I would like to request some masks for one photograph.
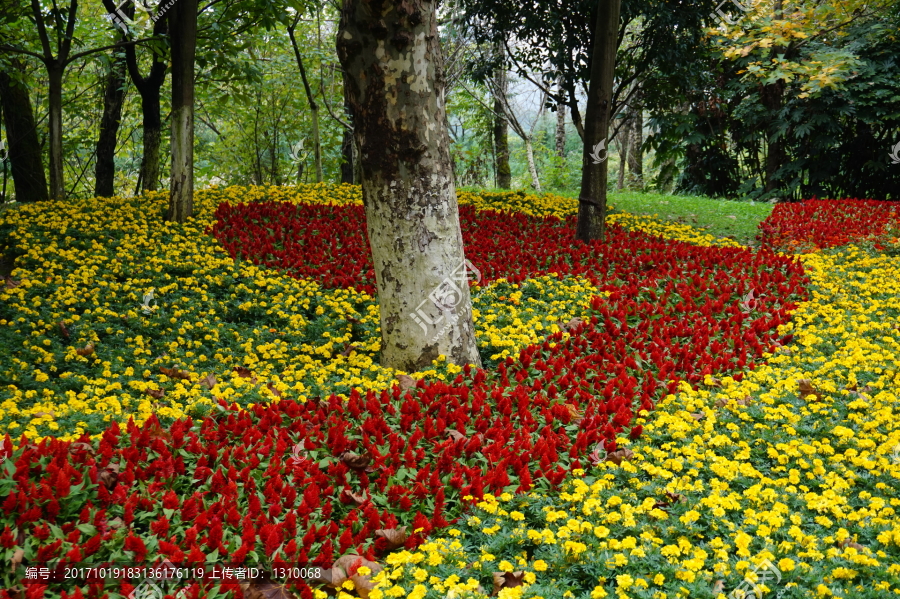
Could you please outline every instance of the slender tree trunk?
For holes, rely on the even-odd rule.
[[[643,189],[643,155],[642,151],[643,139],[643,125],[642,108],[638,102],[631,111],[631,123],[629,139],[628,163],[629,179],[628,183],[630,188]]]
[[[323,176],[321,146],[319,127],[319,112],[317,102],[309,84],[301,54],[294,33],[294,27],[299,20],[300,14],[294,24],[295,25],[288,28],[288,32],[292,45],[310,108],[312,120],[312,127],[316,180],[317,184],[323,181]]]
[[[557,104],[557,117],[555,143],[557,156],[565,159],[566,131],[566,105],[561,103]]]
[[[193,215],[193,151],[194,129],[194,66],[197,36],[197,20],[198,0],[178,0],[173,7],[170,18],[172,51],[172,107],[171,152],[172,156],[169,206],[166,221],[184,222]]]
[[[104,107],[96,149],[95,188],[95,196],[102,197],[109,197],[115,194],[114,186],[115,170],[114,160],[117,137],[125,96],[125,71],[126,67],[124,54],[114,51],[114,57],[105,82]]]
[[[511,176],[510,157],[508,137],[508,121],[502,101],[495,97],[494,101],[493,134],[496,151],[496,165],[497,179],[496,184],[498,188],[507,189],[511,188]],[[508,90],[508,80],[505,67],[499,66],[494,75],[494,85],[498,93],[505,96]],[[497,51],[502,54],[503,50],[501,45]]]
[[[778,118],[777,113],[782,109],[785,84],[781,79],[774,83],[764,86],[762,92],[762,102],[769,114],[769,119],[771,123],[768,141],[765,165],[766,173],[765,192],[770,193],[778,189],[781,183],[777,174],[786,161],[786,154],[783,137],[775,138],[775,124]]]
[[[49,128],[50,133],[49,138],[50,190],[51,198],[58,201],[65,200],[64,171],[62,140],[62,86],[63,70],[62,66],[54,65],[48,67],[48,80]]]
[[[435,3],[427,0],[344,0],[337,40],[338,55],[348,78],[348,92],[355,137],[360,143],[363,197],[380,305],[383,365],[411,372],[428,366],[441,354],[452,364],[480,363],[475,337],[470,296],[445,119],[445,85]]]
[[[6,131],[7,149],[15,191],[15,197],[18,202],[35,202],[49,199],[47,184],[42,159],[42,154],[27,86],[11,77],[13,70],[20,73],[24,70],[21,61],[13,59],[11,71],[0,70],[0,103],[2,103],[4,123]]]
[[[786,163],[786,154],[783,137],[775,138],[775,125],[778,119],[778,112],[782,109],[785,86],[785,81],[780,79],[763,87],[761,100],[769,115],[770,127],[766,158],[766,179],[764,189],[765,193],[770,193],[779,188],[781,182],[778,178],[777,172]],[[783,19],[783,0],[776,0],[774,4],[774,15],[776,19]],[[771,54],[773,60],[777,52],[774,47]]]
[[[532,181],[532,186],[536,192],[541,193],[542,191],[538,175],[534,156],[533,143],[531,137],[527,137],[525,140],[526,153],[529,171]]]
[[[612,97],[612,90],[620,15],[621,0],[599,0],[594,35],[585,124],[582,176],[576,237],[585,242],[603,238],[605,231],[608,162],[606,149]]]
[[[619,166],[617,176],[617,190],[622,191],[625,186],[625,179],[628,162],[629,145],[631,136],[630,133],[631,125],[630,121],[626,121],[624,125],[620,128],[616,139],[619,152]]]
[[[353,133],[351,129],[344,128],[341,147],[342,156],[341,173],[341,183],[351,184],[355,183],[354,172],[354,150]]]
[[[140,177],[142,181],[141,191],[156,191],[159,185],[160,165],[161,130],[162,126],[160,102],[160,94],[161,86],[149,85],[141,94],[141,101],[143,117],[143,152]]]
[[[356,149],[356,143],[354,139],[352,128],[345,127],[343,132],[342,145],[342,153],[343,161],[341,167],[341,183],[353,184],[359,181],[356,175],[358,169],[357,165],[358,159]],[[342,87],[345,113],[349,115],[350,111],[349,102],[347,93],[348,85],[346,74],[342,73]]]

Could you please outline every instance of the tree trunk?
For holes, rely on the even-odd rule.
[[[599,0],[594,35],[585,122],[582,176],[576,237],[585,242],[602,238],[605,232],[606,200],[608,170],[607,149],[613,79],[617,46],[621,0]]]
[[[628,163],[629,179],[628,184],[629,188],[643,189],[643,156],[642,152],[643,138],[643,125],[642,108],[638,102],[631,111],[631,125],[629,129],[630,135],[628,157]]]
[[[529,136],[525,141],[526,152],[529,171],[532,181],[532,186],[536,192],[541,193],[542,191],[536,167],[532,140]]]
[[[168,58],[160,53],[151,51],[152,59],[150,68],[146,77],[141,76],[135,45],[126,45],[125,49],[126,63],[130,78],[141,97],[142,117],[142,138],[143,150],[141,168],[139,173],[137,190],[144,192],[158,190],[160,175],[161,113],[160,105],[161,90],[166,77]],[[153,33],[154,37],[162,37],[168,33],[168,18],[162,18],[154,23]],[[128,18],[133,18],[135,7],[134,3],[127,3],[120,8]],[[110,13],[117,9],[112,0],[104,0],[104,5]]]
[[[172,53],[171,168],[169,207],[166,220],[177,222],[184,222],[193,215],[193,150],[194,128],[194,66],[197,36],[197,20],[198,0],[178,0],[173,7],[170,20]]]
[[[622,191],[625,186],[625,175],[628,164],[628,154],[631,135],[630,134],[631,122],[626,120],[620,129],[616,137],[617,145],[619,152],[619,166],[617,176],[617,190]]]
[[[556,146],[556,155],[562,158],[565,158],[566,132],[566,105],[558,102],[557,107],[557,113],[556,134],[555,138]]]
[[[11,71],[0,70],[0,103],[2,103],[4,123],[6,129],[7,149],[15,191],[15,197],[18,202],[35,202],[49,199],[47,184],[42,159],[42,154],[27,86],[11,77],[12,71],[23,72],[23,64],[14,58]]]
[[[776,132],[775,127],[778,117],[777,113],[782,109],[785,86],[785,80],[779,79],[773,83],[763,86],[761,100],[768,113],[770,125],[766,158],[766,178],[764,190],[767,194],[774,192],[780,185],[777,175],[778,170],[786,163],[786,153],[782,136],[775,139]],[[773,7],[775,19],[783,19],[783,0],[776,0]],[[771,53],[773,61],[777,53],[774,46]]]
[[[323,179],[322,159],[319,126],[319,114],[317,102],[309,84],[301,54],[294,33],[294,27],[299,20],[300,14],[294,24],[295,25],[288,28],[289,37],[291,41],[295,56],[301,76],[305,91],[311,111],[315,169],[317,183],[321,183]]]
[[[105,82],[104,107],[96,149],[95,186],[95,196],[102,197],[109,197],[114,195],[115,164],[114,163],[117,135],[121,120],[122,109],[125,97],[125,56],[119,52],[113,51],[114,55],[112,63]]]
[[[786,161],[786,154],[783,137],[774,138],[775,134],[775,124],[778,118],[777,113],[782,109],[785,85],[783,80],[779,80],[774,83],[764,86],[762,92],[762,102],[769,114],[769,119],[771,123],[769,135],[767,139],[768,143],[765,166],[766,166],[766,180],[764,189],[766,193],[776,192],[781,183],[777,174]]]
[[[344,128],[341,147],[342,156],[341,173],[341,183],[351,184],[355,184],[354,171],[354,150],[353,133],[351,129]]]
[[[503,104],[499,98],[494,98],[493,134],[496,151],[496,184],[498,188],[507,189],[511,188],[511,173],[508,134],[508,121]],[[494,75],[496,92],[505,96],[508,90],[508,80],[505,67],[499,66]],[[499,53],[503,51],[501,46]]]
[[[441,354],[451,363],[481,365],[475,338],[470,293],[449,150],[449,137],[444,125],[446,108],[442,57],[434,3],[426,0],[344,0],[337,40],[338,55],[348,80],[348,94],[355,136],[360,146],[363,197],[380,305],[383,365],[411,372],[428,367]]]
[[[141,100],[143,116],[143,152],[140,177],[142,181],[141,191],[157,191],[159,185],[160,167],[161,125],[160,92],[161,86],[148,85],[146,89],[141,94]]]
[[[342,153],[343,161],[341,165],[341,183],[353,184],[358,182],[356,175],[358,168],[357,164],[358,158],[356,148],[356,143],[353,136],[353,129],[345,127],[343,132],[342,145]],[[342,73],[342,83],[345,113],[349,115],[350,111],[349,102],[347,94],[348,85],[346,74]]]
[[[62,139],[62,87],[63,69],[61,65],[48,66],[49,138],[50,191],[52,199],[60,201],[65,200],[64,172]]]

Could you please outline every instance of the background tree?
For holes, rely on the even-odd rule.
[[[580,240],[586,242],[602,238],[605,230],[607,182],[608,168],[608,147],[609,123],[613,105],[613,82],[618,44],[621,0],[599,0],[585,118],[582,176],[576,236]]]
[[[114,195],[115,157],[116,145],[126,90],[126,61],[124,52],[113,50],[103,86],[104,90],[103,112],[100,123],[100,129],[96,149],[95,182],[94,195],[108,197]]]
[[[6,149],[17,201],[22,202],[31,202],[47,200],[49,196],[41,155],[41,149],[28,88],[24,82],[24,68],[22,62],[15,57],[0,65],[0,101],[6,133]]]

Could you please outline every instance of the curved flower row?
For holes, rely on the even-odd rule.
[[[347,344],[365,338],[357,317],[346,318],[341,337],[312,315],[364,313],[351,290],[329,291],[242,263],[232,267],[199,232],[214,224],[202,218],[185,228],[167,225],[161,235],[141,228],[149,222],[119,209],[114,230],[89,224],[100,215],[73,216],[78,238],[63,251],[50,238],[71,234],[64,218],[33,212],[18,222],[17,240],[26,252],[16,276],[23,284],[4,292],[17,315],[3,332],[26,336],[19,365],[39,357],[52,367],[69,363],[55,352],[89,359],[80,373],[53,380],[72,380],[74,399],[95,390],[122,404],[129,393],[109,380],[114,373],[156,401],[179,393],[209,396],[216,416],[164,421],[163,407],[151,407],[142,425],[108,426],[97,444],[48,441],[16,447],[9,438],[3,449],[9,479],[0,479],[6,493],[0,547],[11,554],[22,549],[26,562],[171,558],[176,561],[309,559],[325,565],[348,550],[372,557],[400,542],[415,546],[430,529],[460,515],[469,496],[558,486],[569,470],[586,466],[593,448],[616,456],[622,435],[639,438],[643,429],[633,421],[638,411],[650,409],[682,380],[700,381],[705,374],[743,370],[771,346],[805,280],[799,264],[766,251],[694,246],[612,227],[608,242],[585,247],[581,254],[546,246],[543,259],[589,279],[597,291],[578,319],[530,345],[515,357],[500,355],[496,372],[445,370],[446,380],[419,381],[413,388],[348,389],[349,399],[303,397],[285,381],[284,369],[291,345],[270,337],[294,330],[310,339],[329,338],[320,366],[326,373],[338,354],[360,355]],[[28,409],[27,400],[54,409],[52,384],[38,386],[14,371],[3,374],[15,378],[3,410]],[[169,281],[160,293],[177,296],[177,302],[144,301],[144,306],[124,308],[125,300],[140,303],[140,288],[154,283],[143,263],[152,262]],[[514,305],[545,292],[520,272],[521,286],[496,280],[490,288]],[[492,216],[497,235],[515,239],[522,220]],[[73,584],[46,587],[39,582],[28,586],[28,594],[71,592]],[[88,584],[89,596],[132,590],[128,581],[109,588]],[[205,341],[219,353],[203,370],[204,350],[187,342]],[[154,259],[148,247],[163,242],[181,249]],[[553,318],[571,308],[547,302],[530,310],[548,310]],[[214,397],[240,397],[243,406],[215,407]],[[126,258],[136,266],[129,281],[116,261]],[[363,376],[349,369],[322,386]],[[108,234],[118,241],[114,255],[102,253]],[[266,199],[283,203],[291,197],[272,189]],[[555,282],[587,290],[582,281],[567,277]],[[337,195],[335,214],[353,202]],[[222,373],[235,372],[225,384],[208,376]],[[80,319],[58,325],[70,308]],[[523,318],[515,316],[509,326],[522,327]],[[535,218],[536,226],[556,226]],[[485,318],[498,312],[489,304]]]
[[[900,312],[900,260],[851,246],[843,250],[807,255],[802,259],[812,276],[811,300],[801,304],[781,331],[794,339],[741,379],[707,377],[705,386],[680,385],[679,393],[667,396],[643,425],[646,434],[629,446],[629,460],[597,462],[566,483],[563,493],[488,496],[461,526],[413,551],[392,554],[370,597],[482,597],[499,592],[499,597],[653,597],[829,597],[882,598],[900,593],[900,501],[896,493],[900,472],[900,334],[896,325]]]

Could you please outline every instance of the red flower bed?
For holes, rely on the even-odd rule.
[[[575,244],[562,221],[480,213],[463,209],[468,256],[488,276],[518,280],[549,271],[584,274],[612,295],[592,300],[590,319],[575,327],[566,341],[560,333],[501,363],[496,372],[466,370],[453,384],[419,381],[415,388],[298,403],[289,401],[244,412],[228,409],[197,423],[186,419],[163,427],[156,421],[123,432],[114,424],[98,444],[49,442],[14,449],[8,438],[4,449],[16,471],[5,483],[0,548],[24,547],[27,562],[137,561],[167,556],[176,564],[214,560],[269,565],[275,560],[326,565],[348,551],[376,559],[400,540],[412,548],[432,530],[463,514],[467,495],[556,487],[571,468],[591,466],[588,456],[598,442],[614,453],[618,435],[640,436],[633,419],[639,410],[648,410],[680,380],[699,381],[705,373],[732,373],[747,367],[776,341],[773,336],[800,294],[805,279],[798,263],[765,250],[697,247],[612,227],[605,243]],[[256,213],[267,223],[279,222],[281,237],[262,238],[263,231],[223,224],[235,252],[244,238],[263,263],[286,266],[334,285],[362,279],[371,285],[371,272],[353,252],[362,252],[362,242],[345,230],[360,211],[328,208],[329,217],[308,207],[278,206],[238,207],[228,214],[237,219]],[[327,272],[344,259],[349,273],[343,282]],[[86,596],[102,597],[109,589],[99,584],[86,586]],[[74,592],[71,582],[50,584],[51,593]],[[285,215],[292,210],[305,217],[298,228]],[[31,584],[28,596],[43,596],[44,584]],[[132,585],[122,581],[113,590],[127,594]],[[307,241],[287,243],[294,233]],[[757,299],[745,300],[752,289]]]
[[[811,200],[795,203],[777,204],[769,217],[760,224],[761,233],[757,238],[765,245],[776,248],[791,249],[797,246],[809,245],[820,249],[847,244],[871,236],[881,236],[889,226],[897,226],[900,221],[900,214],[897,203],[872,200]]]

